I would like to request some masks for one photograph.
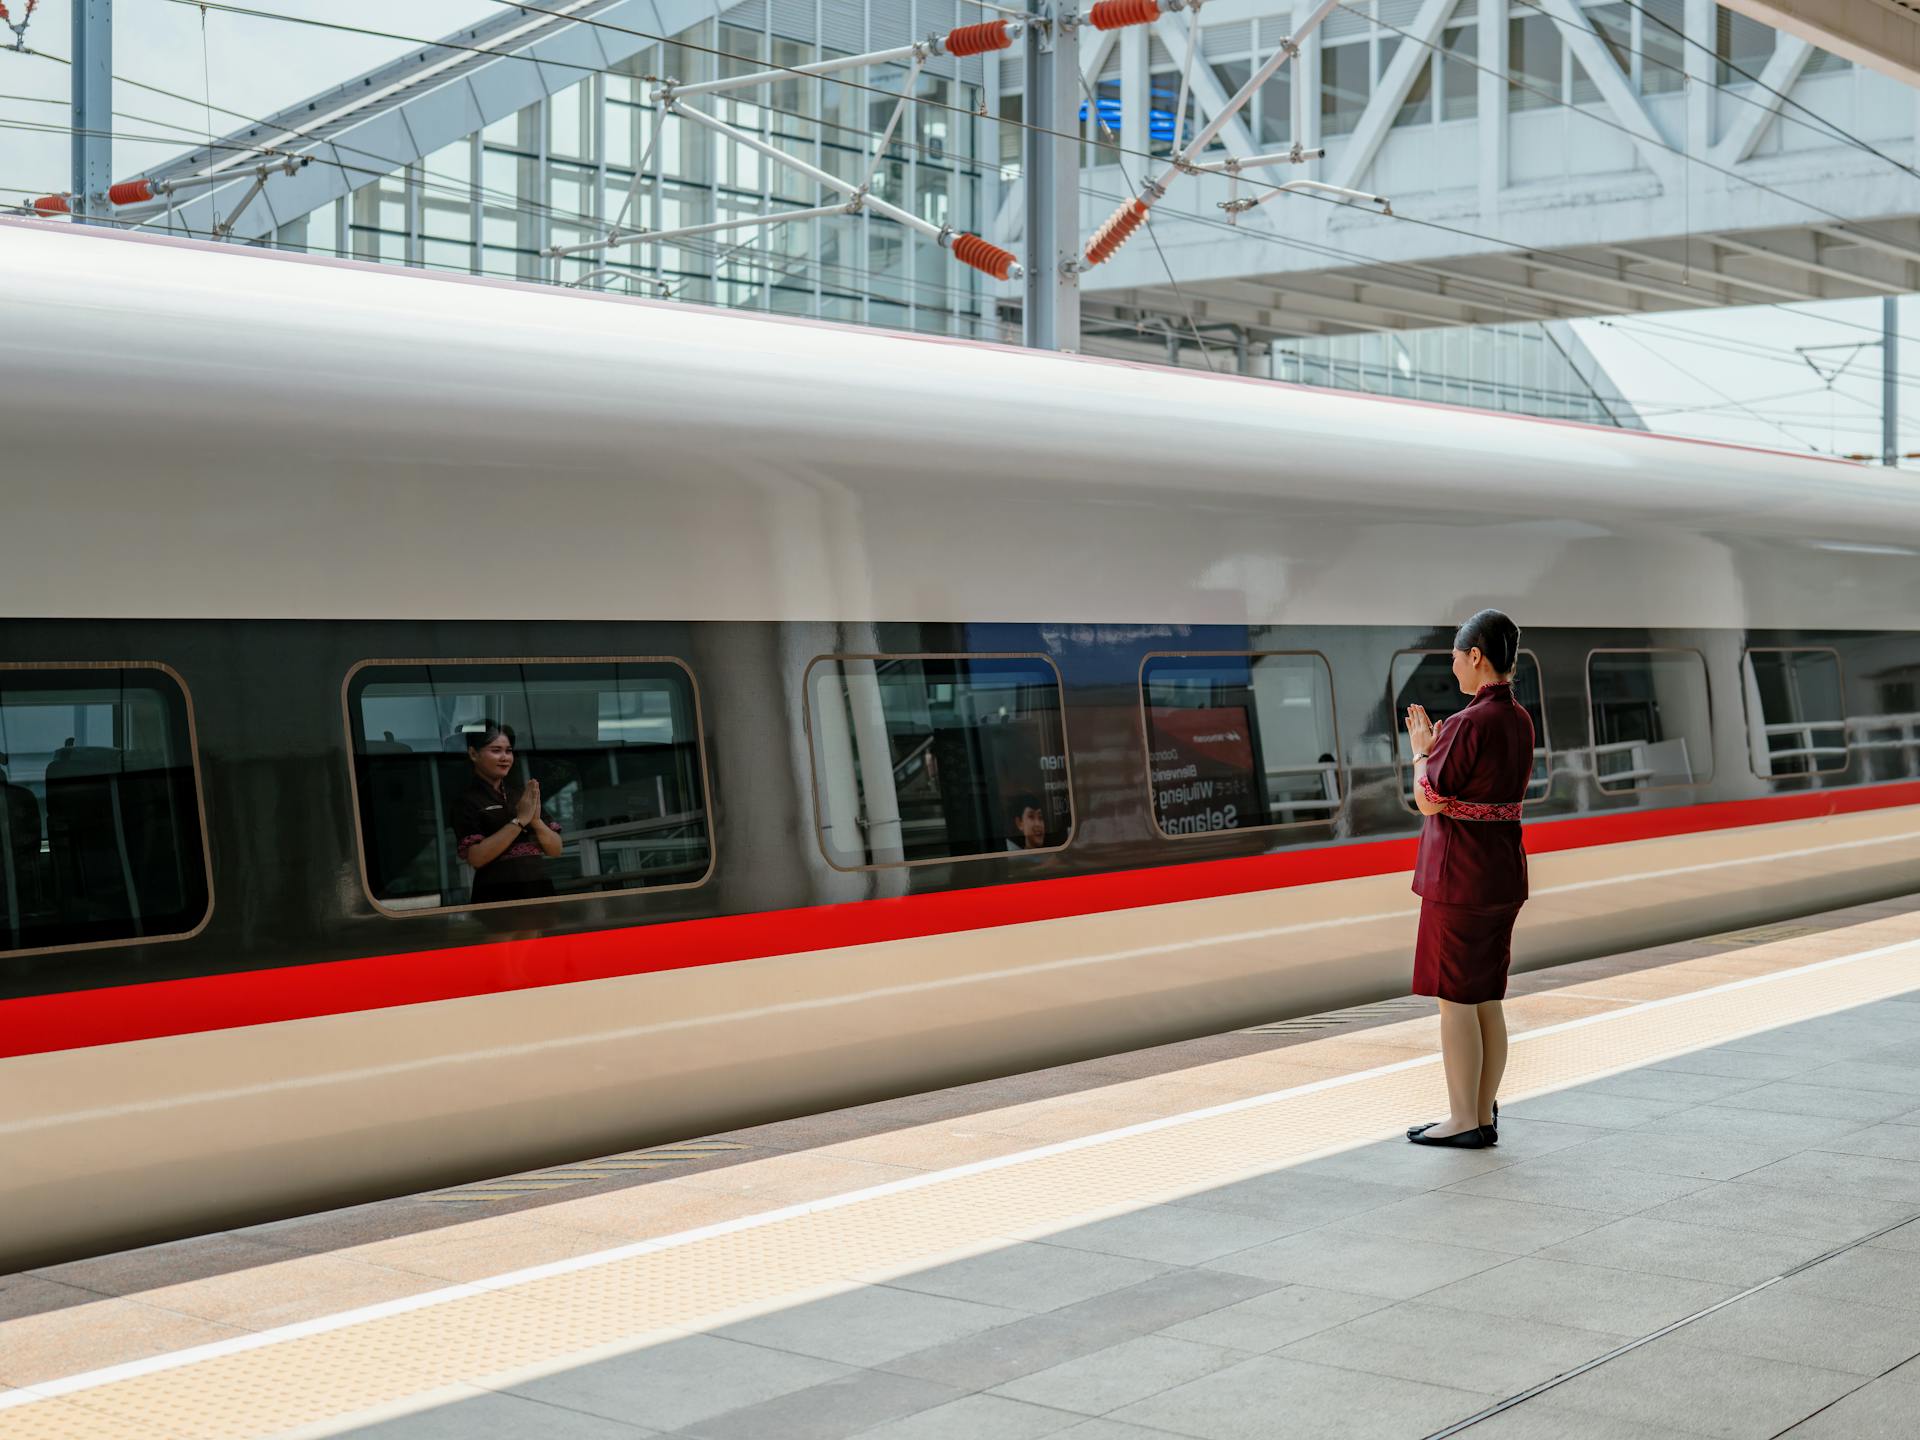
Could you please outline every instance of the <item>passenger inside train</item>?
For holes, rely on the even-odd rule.
[[[378,663],[361,667],[348,682],[368,891],[388,911],[415,913],[507,899],[534,899],[697,883],[712,861],[693,685],[684,667],[670,662],[593,662],[417,665]],[[500,805],[493,781],[519,802],[521,791],[506,781],[516,768],[527,786],[537,786],[539,817],[554,837],[508,838],[503,859],[522,875],[485,876],[502,858],[476,868],[462,855],[462,843],[512,827],[487,805]],[[512,736],[511,759],[489,761],[496,773],[481,777],[470,741],[477,713]],[[509,879],[517,887],[511,895],[496,892]]]
[[[476,904],[551,896],[557,893],[546,862],[560,857],[563,847],[559,827],[542,813],[540,780],[530,777],[518,788],[511,785],[516,759],[514,730],[496,720],[485,719],[463,726],[472,773],[468,785],[456,801],[450,819],[460,857],[472,870],[471,901]]]
[[[1010,851],[1047,849],[1048,844],[1046,814],[1039,797],[1030,792],[1022,792],[1013,796],[1006,806],[1013,834],[1005,847]]]

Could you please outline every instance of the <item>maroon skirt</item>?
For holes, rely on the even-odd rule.
[[[1511,955],[1511,934],[1521,906],[1477,907],[1442,903],[1423,898],[1416,945],[1412,994],[1434,996],[1454,1003],[1475,1004],[1504,999]]]

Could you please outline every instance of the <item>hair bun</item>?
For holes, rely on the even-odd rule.
[[[1459,627],[1453,642],[1453,649],[1465,651],[1478,647],[1497,673],[1508,674],[1514,669],[1517,658],[1520,629],[1504,612],[1488,607],[1476,613]]]

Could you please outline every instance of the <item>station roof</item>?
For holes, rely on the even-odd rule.
[[[1722,0],[1726,7],[1909,85],[1920,85],[1920,8],[1906,0]]]
[[[555,0],[541,11],[506,8],[425,46],[201,147],[140,173],[148,178],[167,179],[230,171],[236,179],[177,206],[176,221],[193,232],[211,230],[215,213],[226,216],[254,177],[260,149],[313,155],[316,161],[292,174],[273,174],[233,228],[236,238],[257,237],[576,83],[588,72],[613,67],[656,41],[721,12],[714,0]]]

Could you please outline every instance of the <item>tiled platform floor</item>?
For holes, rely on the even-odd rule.
[[[649,1436],[996,1440],[1000,1437],[1426,1437],[1634,1343],[1646,1341],[1462,1431],[1474,1439],[1634,1440],[1706,1436],[1853,1440],[1920,1435],[1920,963],[1912,992],[1508,1106],[1497,1151],[1438,1152],[1392,1143],[1368,1146],[681,1338],[486,1389],[460,1385],[391,1413],[299,1431],[380,1440]],[[1431,1044],[1425,1006],[1398,1004],[1334,1028],[1246,1032],[719,1138],[667,1178],[600,1181],[482,1202],[423,1197],[0,1280],[0,1384],[18,1384],[613,1244],[609,1237],[658,1233],[996,1154],[1152,1113],[1419,1053]],[[1849,932],[1920,915],[1914,900],[1521,978],[1515,1028],[1698,987],[1846,951]]]

